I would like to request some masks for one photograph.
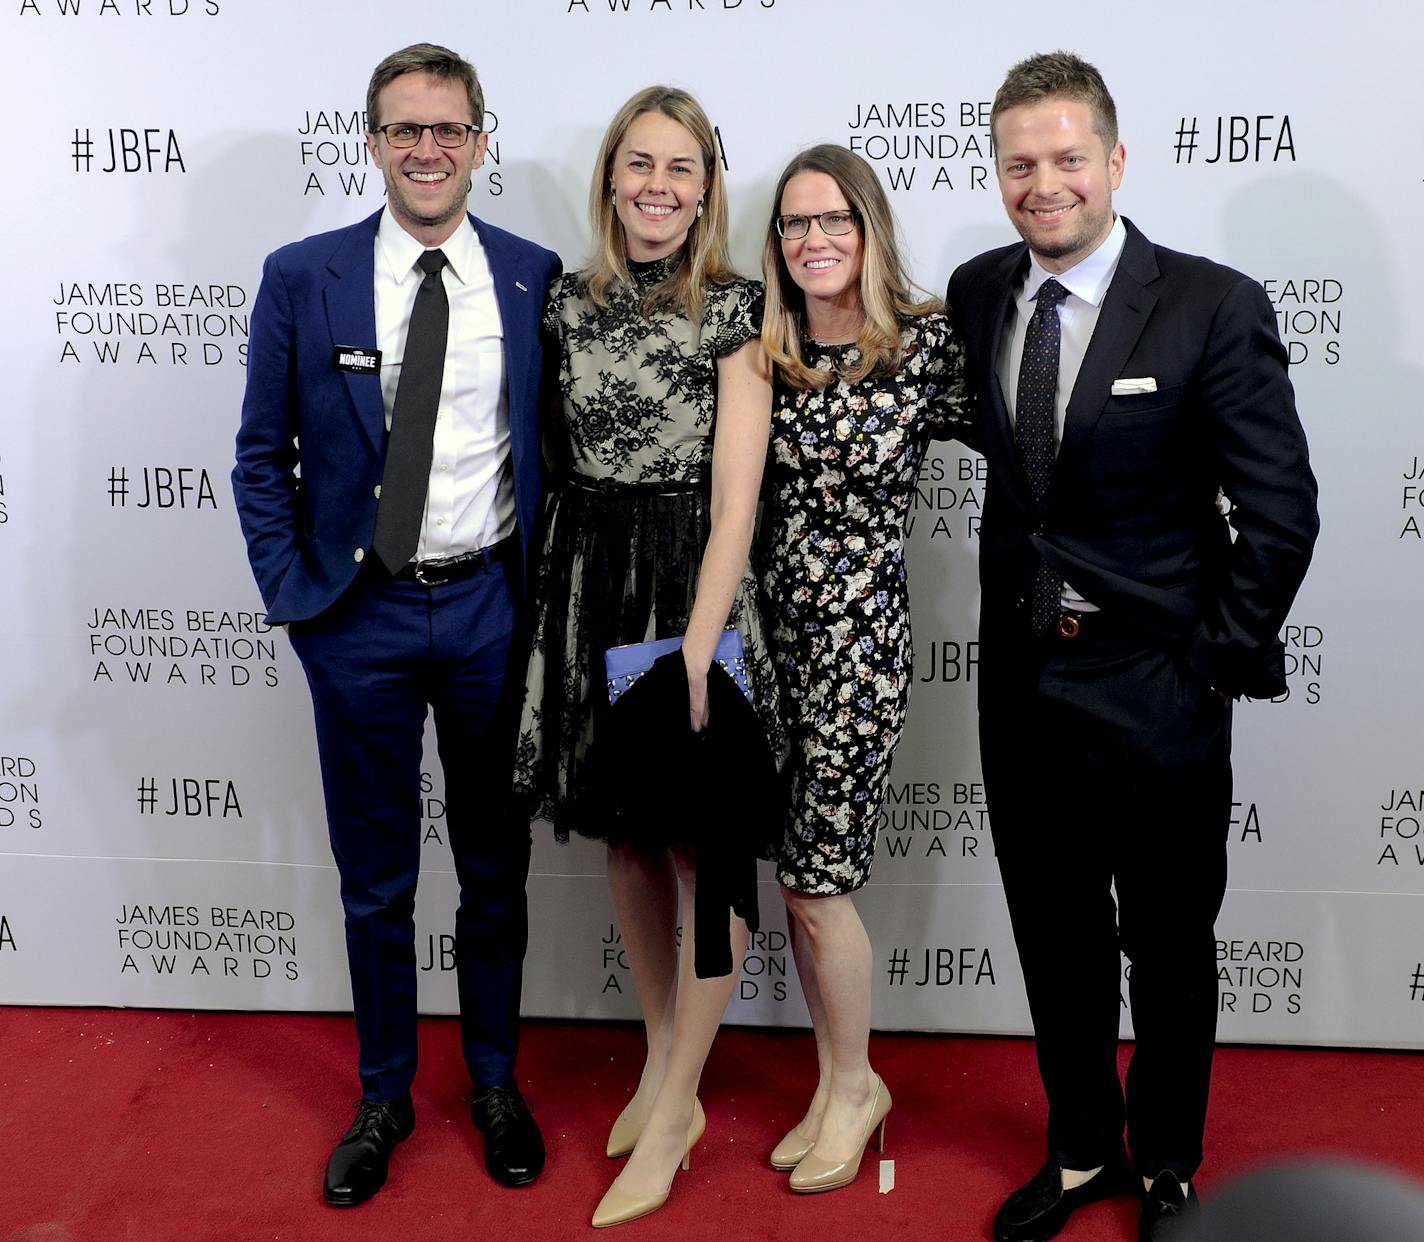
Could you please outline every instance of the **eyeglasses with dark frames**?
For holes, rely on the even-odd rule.
[[[860,214],[853,208],[829,210],[809,215],[790,214],[777,216],[774,221],[778,235],[784,239],[795,240],[807,236],[810,230],[811,222],[815,221],[826,236],[839,236],[848,234],[856,228]]]
[[[417,146],[426,130],[430,131],[437,145],[444,148],[457,148],[465,145],[471,136],[480,132],[478,128],[471,124],[454,122],[442,122],[430,124],[407,122],[394,122],[375,128],[385,136],[387,144],[393,148],[403,149]]]

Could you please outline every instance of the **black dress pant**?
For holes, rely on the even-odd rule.
[[[1078,638],[999,643],[988,630],[981,651],[981,739],[988,811],[1037,1040],[1039,1068],[1049,1104],[1048,1159],[1067,1168],[1088,1169],[1121,1158],[1125,1120],[1132,1161],[1146,1177],[1167,1169],[1187,1180],[1200,1165],[1218,1006],[1214,924],[1226,889],[1226,836],[1231,812],[1230,706],[1157,639],[1087,623]],[[1128,997],[1136,1043],[1123,1092],[1116,1059],[1122,1001],[1120,951],[1130,959]]]

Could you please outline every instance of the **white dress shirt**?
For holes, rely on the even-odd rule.
[[[1028,323],[1033,314],[1038,290],[1047,279],[1056,279],[1068,293],[1058,306],[1061,336],[1055,410],[1055,450],[1061,443],[1067,406],[1098,320],[1102,302],[1116,270],[1127,237],[1122,220],[1118,216],[1105,240],[1090,254],[1063,274],[1049,273],[1030,250],[1030,264],[1023,283],[1014,297],[998,365],[998,376],[1011,424],[1015,424],[1018,378]],[[1062,607],[1089,612],[1097,608],[1065,582],[1062,597]]]
[[[450,313],[441,393],[437,410],[430,480],[416,558],[446,557],[478,549],[500,540],[514,531],[515,511],[502,326],[488,260],[467,215],[440,248],[449,262],[442,272]],[[386,425],[390,428],[410,318],[423,275],[416,263],[426,247],[404,230],[388,210],[382,215],[375,242],[375,314]]]

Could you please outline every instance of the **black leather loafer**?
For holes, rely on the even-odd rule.
[[[1184,1195],[1182,1182],[1170,1171],[1164,1171],[1156,1177],[1147,1193],[1139,1223],[1139,1242],[1164,1242],[1176,1235],[1177,1222],[1200,1210],[1200,1205],[1194,1186],[1188,1184]]]
[[[396,1145],[412,1133],[416,1121],[411,1101],[378,1102],[363,1099],[359,1104],[355,1120],[328,1159],[323,1192],[325,1201],[332,1206],[349,1207],[365,1202],[381,1189],[387,1178],[390,1154]]]
[[[1030,1181],[1009,1195],[994,1221],[993,1236],[997,1242],[1046,1242],[1059,1233],[1073,1211],[1085,1204],[1116,1195],[1128,1187],[1128,1173],[1124,1164],[1107,1164],[1088,1182],[1066,1191],[1062,1185],[1062,1168],[1048,1162]]]
[[[476,1089],[471,1102],[471,1113],[474,1124],[484,1133],[485,1165],[491,1176],[503,1185],[515,1187],[531,1183],[544,1168],[546,1156],[541,1133],[516,1085],[511,1084]]]

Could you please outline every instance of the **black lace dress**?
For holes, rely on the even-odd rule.
[[[649,264],[630,264],[637,287],[612,290],[606,308],[593,304],[581,273],[567,275],[551,289],[543,325],[558,356],[569,464],[549,496],[541,556],[534,585],[534,630],[516,752],[515,789],[532,799],[531,813],[552,820],[560,840],[573,832],[608,840],[614,835],[590,779],[589,755],[608,707],[603,654],[608,647],[683,634],[694,604],[700,561],[710,530],[710,482],[717,361],[759,334],[761,285],[741,279],[709,287],[700,323],[676,313],[642,314],[642,292],[668,275],[669,259]],[[786,748],[754,576],[747,570],[727,622],[742,632],[754,705],[778,757]],[[617,839],[655,847],[679,840],[677,822],[618,828]]]

